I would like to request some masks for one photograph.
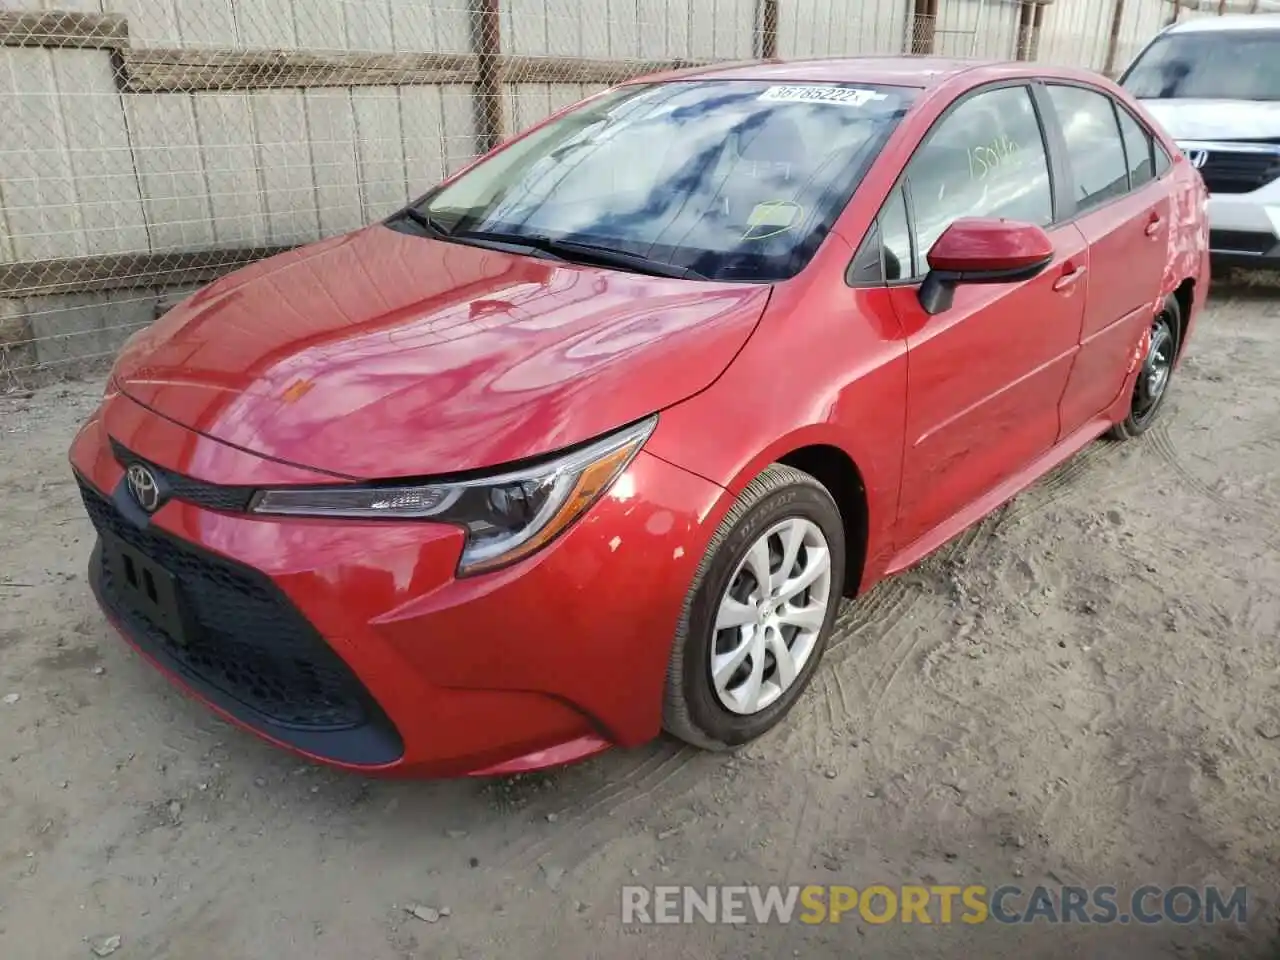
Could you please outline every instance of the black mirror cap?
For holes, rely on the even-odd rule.
[[[919,291],[919,301],[927,314],[936,315],[950,309],[953,304],[955,288],[961,284],[982,284],[1018,282],[1031,279],[1043,271],[1053,259],[1051,255],[1042,260],[1028,265],[1006,270],[978,271],[963,272],[932,270],[926,275]]]

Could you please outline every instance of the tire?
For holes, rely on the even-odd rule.
[[[1180,306],[1173,296],[1167,298],[1160,312],[1153,318],[1150,346],[1134,386],[1129,413],[1126,418],[1113,426],[1108,434],[1112,439],[1123,441],[1136,437],[1147,431],[1154,424],[1166,398],[1181,340],[1182,320]],[[1151,384],[1152,371],[1158,368],[1163,369],[1159,387],[1153,398]]]
[[[748,743],[778,724],[805,690],[819,664],[840,605],[845,565],[845,540],[841,514],[830,493],[813,476],[775,462],[746,487],[718,527],[697,570],[682,610],[668,666],[663,726],[672,735],[703,749],[726,750]],[[760,570],[761,556],[768,556],[770,583],[783,584],[769,594],[772,599],[751,599],[762,591],[752,570]],[[785,602],[777,599],[823,565],[820,541],[825,541],[829,570]],[[717,618],[737,620],[738,608],[753,610],[755,619],[717,631]],[[726,682],[718,692],[712,669],[713,650],[723,666],[715,676],[746,677],[740,683]],[[782,575],[786,544],[799,542],[789,576]],[[751,650],[739,667],[729,670],[730,662],[744,647]],[[764,540],[766,553],[752,550]],[[819,604],[826,602],[819,628]],[[786,671],[779,658],[785,648]]]

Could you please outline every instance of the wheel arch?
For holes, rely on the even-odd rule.
[[[901,460],[900,437],[893,437],[892,448],[879,448],[875,424],[867,424],[866,431],[838,427],[831,421],[812,422],[779,435],[765,447],[743,457],[726,470],[714,472],[709,476],[723,487],[730,503],[771,463],[781,463],[810,474],[828,489],[841,513],[846,540],[846,564],[843,594],[850,599],[879,579],[892,548],[893,519],[896,512]]]
[[[1194,305],[1196,279],[1188,276],[1175,288],[1171,294],[1178,306],[1180,314],[1175,333],[1177,339],[1176,346],[1176,356],[1181,357],[1186,339],[1186,334]]]
[[[775,459],[776,461],[807,473],[819,481],[831,494],[841,515],[845,534],[846,558],[843,593],[848,598],[857,594],[863,575],[867,553],[869,522],[869,507],[865,482],[861,470],[845,450],[822,442],[799,447]]]

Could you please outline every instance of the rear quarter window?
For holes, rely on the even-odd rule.
[[[1148,131],[1122,106],[1117,109],[1130,179],[1130,187],[1135,189],[1155,179],[1154,140]]]
[[[1157,177],[1161,177],[1172,167],[1172,159],[1159,141],[1153,139],[1154,163],[1155,172]]]

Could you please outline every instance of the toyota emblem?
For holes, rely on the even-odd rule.
[[[1208,161],[1209,157],[1209,153],[1207,150],[1197,149],[1187,151],[1187,156],[1192,166],[1196,169],[1202,169]]]
[[[152,513],[160,506],[161,496],[158,482],[154,474],[145,466],[139,463],[134,463],[129,466],[126,472],[126,483],[131,494],[142,509],[148,513]]]

